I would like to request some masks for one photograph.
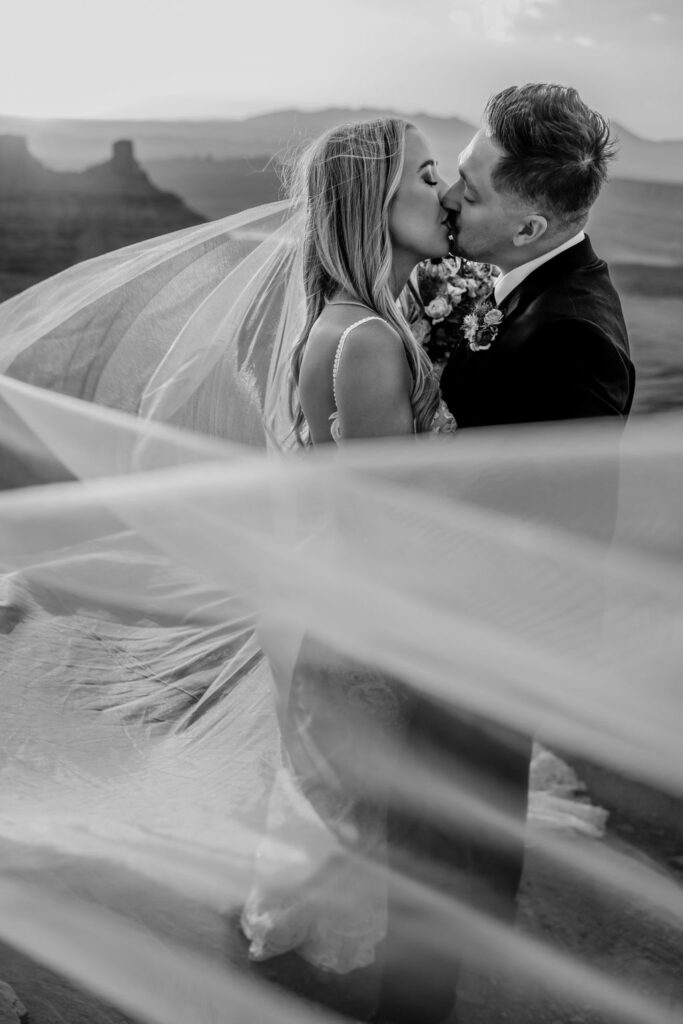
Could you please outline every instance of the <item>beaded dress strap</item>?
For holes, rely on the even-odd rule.
[[[379,320],[384,322],[383,318],[375,315],[360,319],[345,329],[340,338],[335,355],[333,366],[333,394],[336,408],[338,408],[338,403],[336,389],[336,381],[341,357],[347,337],[353,329],[373,320]]]

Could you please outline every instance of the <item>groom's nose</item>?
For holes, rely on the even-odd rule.
[[[445,192],[441,199],[442,206],[449,211],[459,212],[461,205],[462,181],[459,177],[454,184]]]

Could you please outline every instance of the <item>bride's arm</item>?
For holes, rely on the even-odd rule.
[[[336,381],[336,390],[342,438],[347,439],[413,434],[414,430],[414,417],[410,398],[412,386],[412,379],[403,344],[397,333],[387,324],[380,321],[372,321],[355,329],[348,337],[339,366]]]

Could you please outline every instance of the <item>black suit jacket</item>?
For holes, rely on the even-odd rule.
[[[458,342],[444,370],[441,383],[443,396],[460,427],[557,420],[612,415],[626,417],[632,404],[635,377],[620,300],[612,284],[605,262],[597,257],[587,237],[534,270],[500,305],[505,317],[490,350],[471,352],[464,338]]]

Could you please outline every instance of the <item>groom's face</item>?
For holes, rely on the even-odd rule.
[[[492,174],[504,151],[483,131],[479,131],[459,157],[459,177],[443,198],[442,204],[449,212],[454,241],[452,251],[471,260],[496,264],[504,269],[510,258],[515,259],[518,255],[511,241],[519,227],[521,207],[518,200],[513,196],[496,191],[492,182]]]

